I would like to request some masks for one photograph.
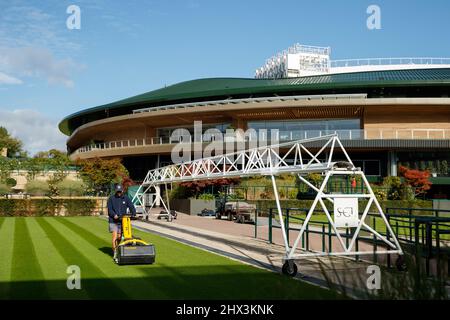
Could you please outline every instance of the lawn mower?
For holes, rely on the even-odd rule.
[[[122,238],[120,242],[116,247],[115,257],[115,262],[120,265],[135,264],[150,264],[154,263],[156,254],[154,245],[146,242],[137,237],[134,237],[132,234],[131,219],[135,217],[128,214],[122,216]]]

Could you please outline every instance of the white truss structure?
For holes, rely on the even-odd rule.
[[[330,67],[330,57],[331,47],[322,47],[302,45],[298,43],[281,52],[280,52],[268,59],[264,65],[255,71],[255,78],[260,79],[265,79],[270,78],[275,79],[296,77],[312,75],[325,74],[329,73]]]
[[[168,197],[164,200],[159,189],[160,185],[165,185],[167,191],[168,186],[175,183],[198,180],[239,177],[257,176],[262,175],[271,177],[272,184],[285,248],[284,260],[290,263],[294,260],[303,257],[332,255],[351,256],[378,254],[403,254],[401,247],[369,183],[360,168],[355,167],[337,135],[329,135],[320,137],[249,149],[227,154],[200,159],[150,170],[133,198],[143,208],[147,219],[151,209],[159,198],[166,212],[170,212]],[[317,192],[316,196],[311,207],[308,212],[299,233],[292,246],[288,242],[275,176],[282,174],[297,174],[301,181]],[[342,251],[324,252],[307,252],[298,250],[300,241],[318,205],[324,211],[342,248]],[[346,228],[340,228],[336,224],[325,204],[325,200],[333,203],[338,198],[367,199],[367,204],[362,212],[357,212],[358,222],[348,247],[343,239]],[[366,193],[338,194],[325,191],[327,184],[332,176],[360,176],[365,186]],[[371,250],[365,251],[355,251],[356,238],[363,229],[368,232],[384,243],[388,249],[375,251]],[[389,235],[383,236],[364,222],[372,205],[376,208],[375,214],[379,214],[386,225]],[[324,175],[324,179],[319,188],[315,186],[304,177],[312,172]],[[333,161],[336,149],[340,149],[346,161]],[[148,209],[145,200],[148,193],[154,194],[153,200]],[[168,220],[172,219],[169,213]]]

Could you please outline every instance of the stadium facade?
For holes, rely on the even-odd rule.
[[[257,133],[272,129],[278,129],[278,138],[281,142],[337,133],[354,161],[374,182],[388,175],[397,175],[399,165],[432,171],[433,193],[435,197],[450,197],[449,163],[450,157],[450,59],[436,58],[389,58],[377,59],[329,60],[331,49],[296,45],[269,59],[264,66],[256,71],[255,78],[215,78],[186,81],[122,100],[80,111],[65,118],[59,124],[60,131],[68,136],[67,149],[72,159],[87,159],[97,157],[120,157],[134,180],[142,180],[148,170],[171,162],[170,154],[174,146],[185,138],[173,134],[177,128],[183,128],[192,133],[194,129],[194,121],[202,121],[203,132],[213,127],[224,133],[229,128],[246,130],[254,129]],[[206,135],[201,138],[205,145],[211,140]]]

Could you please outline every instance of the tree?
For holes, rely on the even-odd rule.
[[[85,191],[87,188],[86,184],[83,181],[75,180],[68,179],[66,178],[57,185],[59,191],[59,195],[62,196],[80,196],[84,195]]]
[[[76,163],[80,168],[79,173],[81,178],[96,192],[108,191],[112,183],[122,183],[124,177],[128,177],[128,172],[121,162],[121,160],[117,158],[110,159],[94,158],[96,159],[81,160],[77,160]]]
[[[389,200],[397,200],[401,199],[403,195],[404,187],[402,183],[401,178],[396,176],[388,176],[383,179],[382,187],[386,190],[386,198]]]
[[[23,145],[22,141],[11,136],[6,128],[0,126],[0,149],[7,148],[7,157],[13,157],[23,153],[22,149]]]
[[[59,160],[63,162],[70,162],[70,160],[66,152],[55,149],[51,149],[47,151],[41,151],[35,154],[34,158],[49,159],[55,159]]]
[[[51,174],[47,181],[49,188],[49,197],[53,197],[58,196],[60,195],[59,184],[66,178],[67,174],[67,173],[61,170],[57,170]]]
[[[126,175],[123,175],[123,173],[119,174],[121,175],[122,182],[121,182],[125,193],[126,192],[127,192],[129,187],[135,185],[135,183],[131,178]]]
[[[430,176],[430,172],[426,170],[424,171],[408,169],[408,168],[401,166],[399,169],[400,175],[404,178],[406,183],[414,189],[416,195],[424,194],[430,189],[432,184],[429,180]]]

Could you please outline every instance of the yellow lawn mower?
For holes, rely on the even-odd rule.
[[[116,247],[115,257],[115,261],[118,265],[137,264],[152,264],[155,262],[155,258],[156,254],[154,245],[146,242],[137,237],[132,236],[131,218],[135,218],[128,215],[122,215],[122,238],[120,242]]]

